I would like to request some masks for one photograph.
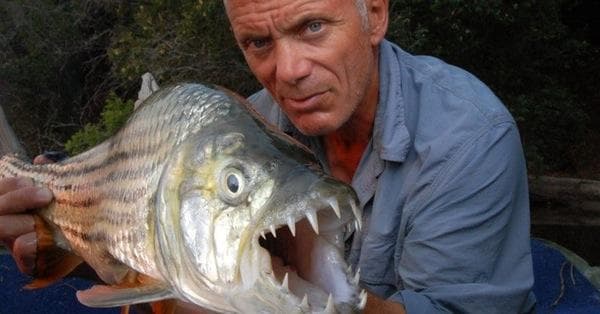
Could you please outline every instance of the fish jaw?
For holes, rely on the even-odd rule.
[[[339,313],[350,313],[362,310],[366,301],[365,291],[359,292],[358,275],[349,268],[344,259],[344,236],[348,225],[354,225],[360,215],[360,211],[351,209],[356,207],[356,199],[353,190],[348,186],[325,177],[317,177],[311,174],[306,175],[311,179],[304,179],[297,173],[278,191],[286,191],[273,196],[263,213],[255,219],[254,226],[247,232],[252,233],[251,239],[240,248],[239,269],[244,291],[238,291],[231,299],[237,309],[244,312]],[[266,242],[279,239],[285,247],[284,257],[273,254],[264,247]],[[296,194],[290,193],[292,187],[296,187]],[[306,189],[302,188],[307,182],[312,182]]]
[[[356,217],[352,210],[356,201],[352,190],[337,182],[308,175],[318,182],[306,189],[313,192],[290,195],[288,187],[297,186],[302,187],[307,180],[296,174],[296,180],[291,180],[276,191],[274,181],[267,181],[250,196],[253,200],[250,204],[257,204],[258,208],[249,207],[222,215],[208,215],[198,220],[198,208],[208,207],[202,197],[184,197],[180,221],[183,232],[182,251],[186,252],[181,260],[180,280],[175,283],[183,299],[220,312],[321,313],[351,313],[361,309],[364,294],[359,293],[358,276],[348,268],[344,260],[344,232],[349,224],[355,225]],[[286,238],[294,243],[293,261],[283,261],[288,258],[273,255],[260,243],[273,237],[273,229],[279,239]],[[311,224],[309,216],[316,217],[317,221]],[[287,191],[288,195],[280,195],[277,191]],[[332,191],[318,191],[322,188],[330,188]],[[336,210],[330,204],[337,204]],[[299,256],[305,251],[307,256]]]

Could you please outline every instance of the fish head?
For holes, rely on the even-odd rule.
[[[313,155],[299,143],[267,126],[258,118],[244,110],[238,112],[232,111],[224,121],[191,135],[175,150],[163,172],[156,199],[156,244],[163,275],[173,288],[178,297],[212,310],[222,312],[236,312],[347,313],[359,310],[364,306],[366,294],[358,289],[358,277],[346,264],[344,257],[344,241],[350,229],[360,225],[361,212],[358,208],[356,195],[351,187],[324,174]]]

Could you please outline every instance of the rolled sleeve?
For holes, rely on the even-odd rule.
[[[416,198],[408,207],[413,209],[408,216],[404,239],[397,261],[397,270],[403,289],[391,295],[390,299],[404,304],[408,313],[459,312],[466,313],[514,313],[516,309],[525,309],[531,301],[529,293],[533,283],[533,276],[529,244],[529,209],[525,164],[518,134],[513,123],[501,123],[486,131],[464,144],[435,176],[427,192]]]

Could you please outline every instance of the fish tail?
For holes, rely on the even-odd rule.
[[[47,224],[41,217],[34,215],[35,225],[35,229],[37,237],[37,245],[36,266],[33,274],[35,279],[24,288],[33,289],[42,288],[60,280],[70,273],[79,265],[83,262],[82,258],[76,255],[57,247],[54,242],[54,238]]]
[[[10,126],[6,118],[6,116],[1,105],[0,107],[0,156],[12,153],[23,156],[27,156],[25,150],[16,136],[13,130]]]

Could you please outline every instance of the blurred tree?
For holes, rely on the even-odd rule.
[[[106,54],[106,49],[112,35],[111,28],[117,17],[115,13],[119,3],[88,1],[27,1],[0,1],[0,98],[10,120],[20,137],[32,154],[48,149],[60,148],[69,134],[80,128],[81,124],[91,116],[97,116],[106,94],[117,87],[110,78],[110,63]]]
[[[450,63],[460,66],[477,75],[493,89],[511,110],[518,122],[523,137],[530,168],[535,171],[575,171],[580,160],[589,158],[579,145],[585,141],[587,131],[591,128],[589,112],[593,99],[598,99],[600,82],[600,51],[568,27],[562,19],[570,1],[552,0],[540,1],[536,0],[514,1],[489,0],[397,0],[391,2],[391,16],[389,37],[411,52],[438,56]]]
[[[126,27],[117,29],[113,42],[109,51],[114,68],[114,72],[126,81],[138,84],[138,79],[144,72],[151,72],[161,85],[173,82],[190,80],[221,85],[246,95],[260,87],[249,71],[229,29],[229,25],[221,1],[160,0],[142,2],[134,6],[134,22]]]

